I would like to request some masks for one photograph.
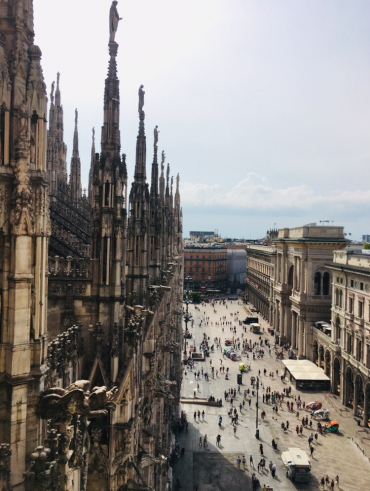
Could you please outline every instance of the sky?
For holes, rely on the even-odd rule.
[[[180,186],[184,220],[184,237],[192,230],[216,230],[223,236],[251,239],[264,237],[269,228],[291,227],[327,220],[330,225],[344,226],[349,238],[360,239],[362,234],[370,234],[370,30],[368,24],[370,4],[367,0],[198,0],[120,0],[117,7],[121,17],[116,38],[119,47],[117,60],[120,83],[122,152],[126,153],[130,184],[133,178],[136,139],[138,128],[138,87],[144,84],[147,144],[147,173],[149,177],[153,151],[153,129],[159,127],[159,151],[165,151],[173,176],[180,172]],[[92,127],[96,127],[98,152],[103,114],[103,92],[108,63],[109,17],[110,0],[34,0],[35,42],[43,52],[42,64],[48,91],[59,70],[68,163],[71,157],[75,107],[79,112],[79,140],[83,183],[87,186],[90,161]]]

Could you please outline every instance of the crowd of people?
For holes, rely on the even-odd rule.
[[[279,390],[273,390],[270,384],[278,379],[285,382],[283,373],[266,368],[263,364],[266,357],[276,357],[276,353],[281,353],[283,357],[289,352],[290,346],[286,344],[280,352],[271,339],[262,334],[253,339],[247,333],[247,329],[240,319],[240,314],[239,310],[220,316],[214,324],[204,308],[205,303],[196,308],[198,325],[203,328],[203,336],[199,346],[200,351],[216,352],[214,348],[221,350],[222,358],[209,358],[209,371],[203,368],[196,369],[190,358],[184,370],[186,378],[189,371],[194,373],[194,381],[216,379],[223,375],[229,381],[229,371],[223,350],[226,336],[225,329],[230,332],[232,348],[244,356],[252,356],[257,363],[254,367],[255,375],[250,377],[248,385],[242,392],[240,386],[223,389],[223,397],[216,399],[222,394],[211,395],[208,400],[217,402],[222,406],[222,399],[228,404],[226,425],[236,437],[240,420],[247,410],[255,410],[256,402],[256,389],[258,384],[260,411],[261,420],[268,416],[275,420],[278,415],[282,416],[284,412],[295,413],[299,423],[290,430],[289,420],[285,417],[281,424],[281,429],[284,434],[289,431],[295,431],[298,437],[304,437],[307,430],[308,450],[314,459],[315,445],[321,432],[321,423],[314,431],[312,418],[307,415],[300,415],[300,411],[306,406],[299,395],[294,396],[292,386],[286,386]],[[272,458],[267,466],[262,443],[259,449],[259,457],[255,468],[251,452],[249,462],[253,489],[258,489],[259,485],[263,488],[258,476],[269,476],[274,480],[277,470]],[[205,327],[214,325],[218,327],[218,335],[213,337],[212,347],[210,337],[205,331]],[[245,455],[239,455],[236,463],[238,468],[248,470]],[[194,411],[194,422],[204,422],[204,410]],[[199,447],[206,450],[209,444],[207,435],[199,437]],[[225,301],[215,301],[210,304],[217,314],[217,304],[227,306]],[[219,429],[224,430],[225,426],[223,416],[219,414],[218,421]],[[221,441],[221,436],[219,432],[215,439],[216,446],[222,448]],[[273,438],[271,444],[272,450],[277,451],[277,444]],[[324,478],[326,489],[331,489]],[[195,397],[199,390],[199,383],[194,394]],[[193,347],[196,344],[194,334]],[[193,319],[193,330],[195,320]]]

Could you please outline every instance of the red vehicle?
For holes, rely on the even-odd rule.
[[[322,403],[318,401],[313,401],[315,402],[311,402],[306,405],[306,409],[311,411],[314,410],[314,411],[318,410],[322,408]]]

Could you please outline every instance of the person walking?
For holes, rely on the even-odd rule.
[[[250,464],[253,469],[254,467],[253,457],[251,454],[250,456]]]
[[[246,461],[245,456],[244,454],[242,460],[243,466],[244,470],[246,467]]]
[[[202,414],[202,418],[204,422],[204,419],[205,413],[203,409]]]
[[[196,422],[196,410],[194,413],[194,419]]]
[[[337,475],[335,479],[335,483],[338,490],[340,489],[339,486],[339,476]]]
[[[199,442],[199,447],[202,447],[202,438],[200,435]]]
[[[301,435],[303,434],[303,429],[302,425],[301,425],[299,430]]]
[[[198,417],[199,422],[200,420],[200,418],[201,414],[199,409],[197,415]]]
[[[237,458],[237,466],[239,470],[240,468],[241,460],[239,455]]]
[[[203,440],[203,444],[204,448],[206,448],[208,444],[207,434],[206,433]]]
[[[271,470],[272,477],[275,478],[276,470],[276,466],[277,465],[273,464]]]
[[[259,446],[259,450],[262,457],[264,455],[263,450],[263,446],[262,442]]]
[[[297,437],[299,434],[299,427],[297,424],[296,429]]]
[[[311,457],[313,457],[313,453],[315,449],[314,448],[311,444],[310,446],[310,453]]]
[[[216,444],[219,448],[220,447],[221,435],[217,435],[216,440]]]

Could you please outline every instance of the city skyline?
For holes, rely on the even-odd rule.
[[[323,220],[334,220],[334,225],[343,225],[352,238],[358,239],[370,231],[366,228],[370,197],[367,185],[370,176],[368,127],[370,110],[370,68],[368,62],[370,39],[366,23],[370,8],[367,2],[264,2],[189,2],[174,5],[170,2],[121,2],[117,6],[122,19],[116,38],[118,45],[118,72],[121,79],[121,118],[122,152],[126,153],[130,182],[133,174],[137,120],[137,89],[143,83],[146,94],[147,145],[148,149],[147,169],[152,161],[153,128],[159,126],[159,150],[165,150],[168,162],[180,170],[184,220],[184,236],[192,229],[217,229],[225,236],[261,238],[270,227],[290,227]],[[44,73],[49,92],[57,72],[61,72],[61,88],[65,117],[65,140],[68,146],[68,163],[71,156],[75,107],[79,109],[79,126],[82,181],[86,187],[91,151],[91,129],[95,127],[98,150],[100,144],[101,96],[105,75],[105,47],[108,42],[108,28],[105,15],[110,0],[73,3],[69,0],[34,0],[38,15],[35,20],[36,43],[42,48]],[[48,22],[56,16],[59,22]]]

